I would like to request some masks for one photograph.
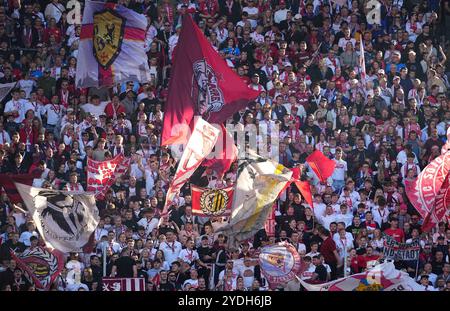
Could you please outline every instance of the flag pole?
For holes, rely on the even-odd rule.
[[[106,251],[107,247],[105,242],[103,242],[102,253],[103,251],[103,277],[106,277]]]

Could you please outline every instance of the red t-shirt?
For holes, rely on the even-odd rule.
[[[334,254],[334,252],[336,249],[336,245],[332,238],[327,238],[322,244],[320,248],[320,252],[324,257],[326,263],[329,264],[337,264],[337,260]]]
[[[398,228],[397,229],[393,229],[389,228],[384,231],[384,233],[390,236],[396,240],[398,242],[403,242],[405,236],[403,230]]]

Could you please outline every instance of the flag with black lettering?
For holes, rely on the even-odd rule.
[[[418,260],[420,251],[420,243],[419,239],[415,239],[410,243],[401,243],[399,242],[389,235],[383,234],[384,238],[384,242],[383,253],[385,259],[396,260],[409,261]]]

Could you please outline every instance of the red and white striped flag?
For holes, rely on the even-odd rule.
[[[103,291],[145,291],[145,279],[143,278],[103,278]]]
[[[360,56],[359,60],[360,72],[361,82],[364,87],[366,84],[366,73],[365,62],[364,47],[362,37],[361,35],[360,42]]]

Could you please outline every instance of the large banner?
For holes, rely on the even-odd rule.
[[[120,154],[111,160],[103,161],[95,161],[88,157],[87,164],[87,191],[95,192],[97,198],[101,198],[105,195],[107,191],[114,183],[116,179],[124,174],[128,170],[130,163],[130,158],[126,158],[123,154]]]
[[[267,160],[256,156],[256,159],[248,159],[243,161],[239,166],[239,171],[237,181],[235,187],[231,218],[228,224],[221,228],[228,236],[230,240],[230,244],[238,245],[239,241],[243,241],[254,236],[257,231],[263,229],[267,218],[272,209],[273,204],[281,191],[290,180],[293,172],[286,168],[282,165],[271,160]]]
[[[449,191],[443,185],[449,173],[450,167],[450,152],[446,152],[435,159],[427,165],[414,182],[406,187],[406,193],[411,203],[423,218],[426,219],[425,226],[421,227],[425,231],[430,231],[439,221],[443,221],[449,206],[445,206],[445,202],[449,199],[447,192]]]
[[[192,203],[192,212],[194,215],[211,217],[212,216],[231,216],[231,209],[233,194],[233,187],[229,187],[220,189],[210,189],[202,188],[191,185]]]
[[[246,107],[248,103],[256,98],[260,93],[249,88],[246,84],[227,64],[220,56],[193,20],[190,14],[184,14],[182,22],[182,28],[174,54],[174,61],[171,74],[177,79],[170,79],[168,96],[164,112],[164,122],[162,134],[162,145],[179,144],[185,143],[185,129],[176,126],[182,125],[189,127],[195,115],[201,116],[210,123],[222,123],[238,111]]]
[[[375,267],[367,271],[344,278],[339,279],[328,283],[320,284],[310,284],[300,279],[300,283],[304,286],[307,291],[423,291],[423,288],[417,283],[404,271],[396,270],[394,264],[391,262],[386,262]]]
[[[279,284],[286,283],[295,278],[301,267],[301,260],[300,256],[295,248],[292,244],[285,242],[281,242],[274,245],[267,246],[262,249],[259,258],[259,262],[261,269],[261,271],[264,275],[272,288],[276,287]]]
[[[64,268],[64,261],[63,254],[57,250],[50,251],[49,249],[41,247],[37,247],[33,248],[27,248],[22,254],[16,255],[11,249],[11,256],[16,262],[19,268],[23,271],[26,278],[35,285],[36,289],[47,291]]]
[[[143,278],[106,278],[106,277],[102,279],[103,288],[102,286],[102,291],[144,291],[146,290],[145,285],[145,279]]]
[[[413,240],[413,242],[408,244],[406,243],[401,243],[397,241],[389,235],[384,234],[384,245],[383,252],[385,259],[398,260],[407,261],[418,260],[420,251],[420,243],[419,239]]]
[[[83,247],[88,241],[91,235],[97,227],[99,220],[99,213],[94,195],[83,192],[71,192],[38,188],[16,183],[16,186],[38,230],[48,247],[57,249],[63,252],[81,252]]]
[[[166,201],[162,215],[166,215],[169,207],[173,204],[174,200],[179,193],[184,184],[186,183],[205,158],[212,150],[219,136],[219,130],[201,118],[199,117],[196,121],[194,130],[184,150],[178,165],[176,173],[168,190],[166,196]]]
[[[148,64],[148,58],[145,52],[145,39],[147,28],[147,20],[145,16],[116,3],[104,2],[86,1],[84,10],[78,52],[76,74],[76,86],[80,88],[91,87],[111,86],[130,81],[146,82],[150,81],[150,72]]]

